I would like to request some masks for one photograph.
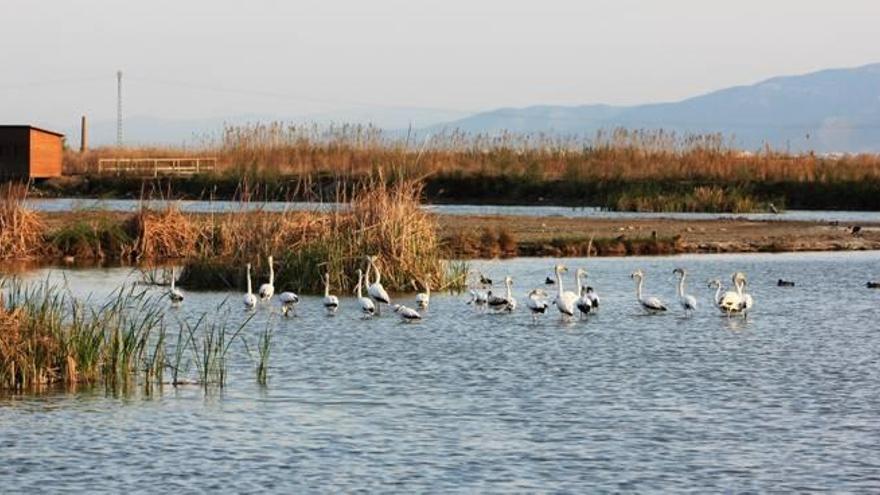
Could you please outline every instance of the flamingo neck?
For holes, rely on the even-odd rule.
[[[642,300],[642,294],[643,278],[639,275],[636,289],[637,299]]]
[[[583,295],[583,284],[582,279],[583,275],[582,273],[577,273],[576,275],[577,292],[579,297]]]
[[[248,294],[252,294],[252,287],[250,271],[250,267],[248,267],[247,270],[247,277],[246,275],[247,283],[247,292]]]
[[[506,280],[505,282],[507,290],[506,291],[506,296],[508,300],[510,300],[512,296],[512,289],[510,280]]]
[[[357,297],[360,299],[362,296],[362,285],[363,277],[362,273],[359,273],[359,277],[358,282],[356,287],[357,293]]]
[[[741,297],[742,297],[743,293],[743,286],[742,281],[741,279],[737,279],[736,281],[735,279],[735,286],[737,294]]]
[[[173,267],[172,266],[171,273],[171,291],[174,291],[175,289],[175,271]]]
[[[678,293],[679,297],[684,297],[684,291],[685,275],[683,274],[679,280],[678,287]]]
[[[329,274],[326,274],[324,278],[324,293],[325,297],[329,297]]]
[[[721,294],[722,288],[720,284],[716,287],[715,299],[716,303],[719,303],[721,299]]]
[[[273,265],[270,261],[269,270],[270,273],[269,278],[269,284],[272,285],[274,284],[274,270]]]
[[[563,294],[564,292],[562,279],[560,270],[556,270],[556,277],[557,283],[558,297],[561,302]]]

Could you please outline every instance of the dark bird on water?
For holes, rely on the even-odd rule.
[[[781,279],[778,279],[777,286],[782,287],[793,287],[795,286],[795,282]]]
[[[875,289],[880,289],[880,282],[870,281],[866,283],[866,287],[868,288]]]

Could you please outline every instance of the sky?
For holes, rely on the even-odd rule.
[[[513,1],[509,0],[249,0],[161,0],[139,1],[99,0],[1,0],[3,14],[0,47],[0,123],[36,123],[46,125],[73,125],[83,113],[97,121],[116,118],[116,70],[123,70],[124,113],[174,119],[189,119],[245,115],[299,116],[363,111],[381,113],[395,107],[446,115],[540,104],[578,105],[591,103],[630,104],[677,100],[729,86],[753,83],[772,76],[796,74],[827,68],[857,66],[880,61],[877,45],[880,4],[877,0],[800,1],[790,0],[572,0]]]

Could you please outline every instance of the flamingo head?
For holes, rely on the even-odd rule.
[[[512,284],[513,280],[512,277],[508,276],[506,276],[505,279],[505,284],[509,285]]]
[[[682,277],[685,275],[686,271],[684,268],[675,268],[672,273],[676,275],[678,275]]]
[[[554,271],[557,275],[568,272],[568,268],[561,264],[557,264],[555,267]]]
[[[586,290],[587,293],[593,293],[594,291],[593,287],[589,286],[587,286],[585,290]]]
[[[541,289],[533,289],[533,290],[529,292],[529,297],[547,297],[547,295],[545,291]]]
[[[721,281],[717,279],[713,279],[708,282],[708,287],[710,288],[717,289],[721,288]]]
[[[576,271],[576,277],[584,277],[587,275],[587,271],[586,270],[582,268],[578,268]]]
[[[273,264],[273,257],[274,256],[270,255],[268,257],[268,264],[271,265]]]
[[[634,279],[643,279],[644,277],[644,275],[641,269],[638,269],[631,274],[631,278]]]
[[[745,274],[742,272],[735,272],[732,277],[732,280],[734,284],[742,283],[745,284],[747,283],[747,279]]]

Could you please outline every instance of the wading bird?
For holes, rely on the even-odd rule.
[[[416,299],[417,307],[421,310],[426,310],[430,304],[431,290],[429,282],[425,281],[423,284],[425,288],[425,292],[419,293],[416,295]],[[416,285],[415,279],[412,282],[415,287]]]
[[[284,316],[290,316],[291,312],[295,317],[297,312],[295,310],[296,306],[299,302],[299,296],[293,292],[286,291],[279,294],[279,300],[281,304],[281,311]]]
[[[586,274],[585,270],[581,268],[577,268],[575,278],[579,296],[576,302],[576,307],[580,313],[580,317],[582,318],[590,314],[592,310],[592,302],[585,292],[585,288],[583,284],[583,278]]]
[[[169,298],[173,305],[178,305],[183,302],[184,296],[182,292],[176,288],[175,283],[176,276],[175,269],[172,265],[171,270],[171,286],[169,294]]]
[[[592,306],[591,312],[596,312],[599,308],[600,303],[600,299],[598,295],[595,291],[593,287],[587,285],[585,292],[586,296],[590,299]]]
[[[687,271],[683,268],[677,268],[673,270],[673,274],[677,275],[679,279],[677,288],[680,304],[684,311],[686,317],[690,317],[693,311],[697,310],[697,299],[692,295],[685,294],[685,280],[687,276]]]
[[[709,282],[708,287],[716,289],[713,301],[720,311],[728,316],[734,313],[739,313],[741,306],[741,298],[738,292],[729,290],[722,293],[722,285],[721,281],[717,279],[714,279]]]
[[[411,308],[402,305],[396,304],[393,307],[394,311],[400,315],[403,321],[408,322],[412,322],[421,320],[422,316],[415,310]]]
[[[336,312],[339,305],[339,301],[337,296],[330,294],[330,276],[329,272],[324,274],[324,294],[323,305],[328,315],[333,316]]]
[[[557,296],[554,302],[557,308],[562,315],[563,320],[566,320],[574,316],[575,312],[575,305],[578,298],[577,294],[571,291],[565,291],[563,285],[561,276],[563,272],[567,272],[567,268],[562,265],[556,265],[554,271],[556,279],[557,291]]]
[[[546,300],[547,296],[546,292],[540,289],[534,289],[529,292],[526,302],[526,304],[532,316],[533,322],[537,322],[537,318],[539,314],[545,314],[548,307],[549,306]]]
[[[363,273],[361,269],[358,269],[358,282],[356,288],[356,294],[360,307],[361,311],[364,315],[365,319],[371,317],[375,314],[376,309],[373,300],[368,297],[364,297],[362,294],[363,277]]]
[[[251,309],[255,308],[257,303],[257,299],[252,290],[251,271],[251,265],[249,262],[246,267],[247,292],[243,298],[244,305],[246,309]]]
[[[376,304],[376,313],[381,314],[381,304],[390,304],[390,298],[387,292],[381,283],[381,273],[375,263],[377,256],[367,256],[366,259],[368,263],[365,279],[367,286],[367,292],[370,298],[372,298]],[[376,275],[375,281],[371,283],[369,278],[371,269],[375,271]]]
[[[660,299],[654,296],[643,297],[642,292],[643,284],[645,276],[640,268],[631,274],[632,279],[636,280],[636,294],[638,302],[644,310],[650,314],[658,314],[667,311],[667,308]]]
[[[266,302],[270,300],[273,296],[275,291],[274,284],[274,275],[273,258],[272,255],[268,256],[269,278],[268,283],[263,284],[259,287],[259,291],[258,291],[261,302]]]
[[[741,300],[740,309],[744,316],[746,316],[753,306],[754,302],[752,296],[744,291],[747,284],[747,280],[746,275],[742,272],[736,272],[733,276],[733,281],[737,291]]]
[[[496,311],[504,311],[511,312],[515,310],[517,304],[515,299],[512,294],[512,278],[508,275],[504,280],[506,288],[506,293],[504,297],[498,296],[491,293],[491,290],[488,294],[488,301],[487,303],[490,308]]]

